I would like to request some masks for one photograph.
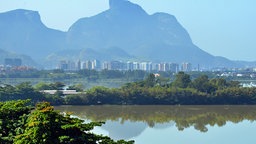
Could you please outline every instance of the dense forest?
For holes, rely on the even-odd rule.
[[[2,101],[22,99],[31,99],[32,103],[43,101],[48,101],[55,105],[100,105],[109,104],[132,105],[198,105],[212,105],[216,104],[221,105],[255,104],[256,104],[256,88],[249,88],[241,87],[239,82],[235,81],[231,81],[221,78],[209,78],[206,74],[193,79],[187,74],[183,72],[179,72],[175,77],[173,81],[153,74],[150,74],[143,80],[126,84],[118,88],[109,88],[98,86],[85,91],[84,90],[82,84],[71,85],[66,88],[69,89],[73,89],[79,91],[79,94],[71,95],[63,95],[61,90],[66,87],[64,83],[60,82],[50,83],[39,83],[33,86],[28,82],[22,83],[15,86],[9,85],[1,85],[0,90],[0,100]],[[58,90],[55,94],[42,93],[42,90]]]
[[[0,102],[0,143],[9,144],[73,144],[88,144],[86,143],[95,144],[131,144],[135,142],[131,141],[125,141],[123,140],[115,141],[108,137],[100,135],[95,134],[89,131],[96,126],[100,126],[104,123],[100,122],[83,123],[85,122],[80,119],[72,117],[68,113],[62,114],[54,110],[53,106],[46,102],[37,103],[36,108],[28,105],[27,106],[28,100],[20,100],[14,101]]]
[[[189,75],[183,72],[181,72],[176,75],[175,81],[171,82],[170,84],[168,80],[155,77],[155,74],[150,74],[145,80],[137,82],[132,83],[128,83],[120,88],[115,88],[111,89],[103,87],[95,87],[87,91],[84,96],[66,96],[66,102],[70,104],[76,104],[76,100],[73,99],[79,99],[79,103],[82,104],[94,105],[101,104],[134,104],[143,105],[147,104],[172,105],[189,105],[218,104],[256,104],[256,88],[246,88],[240,87],[239,82],[233,81],[228,81],[224,79],[220,78],[214,79],[210,79],[205,75],[200,76],[192,81]]]

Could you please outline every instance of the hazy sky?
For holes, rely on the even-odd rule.
[[[243,60],[256,61],[256,0],[130,0],[130,1],[138,4],[150,14],[157,12],[165,12],[174,15],[189,33],[194,43],[202,49],[216,56],[223,56],[233,60]],[[65,31],[77,20],[80,18],[94,15],[108,9],[108,0],[31,0],[0,0],[0,12],[3,12],[20,8],[39,11],[42,20],[46,26]]]

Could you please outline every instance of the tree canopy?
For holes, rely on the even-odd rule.
[[[54,107],[47,102],[42,102],[38,103],[33,111],[31,107],[25,104],[28,103],[28,99],[24,101],[20,100],[18,101],[14,101],[0,102],[0,139],[1,143],[7,143],[22,144],[26,143],[31,144],[67,144],[65,143],[74,144],[84,144],[88,143],[93,144],[131,144],[135,142],[131,141],[125,141],[123,140],[115,141],[110,138],[106,136],[98,135],[91,132],[92,129],[96,126],[100,126],[104,123],[100,122],[83,123],[85,122],[80,119],[71,117],[69,113],[60,113],[54,110]]]
[[[72,85],[67,89],[72,88],[83,92],[72,94],[64,94],[59,90],[66,85],[60,82],[45,84],[57,90],[55,94],[43,93],[37,85],[33,87],[30,83],[22,83],[15,86],[5,85],[0,86],[0,100],[2,101],[24,99],[31,99],[31,103],[34,104],[41,101],[47,101],[54,105],[91,105],[114,104],[123,104],[127,105],[131,104],[150,105],[148,104],[156,105],[201,105],[203,104],[220,105],[256,104],[256,88],[254,87],[248,88],[240,86],[239,82],[235,81],[231,81],[221,78],[209,78],[205,75],[198,76],[197,78],[191,79],[189,75],[183,72],[179,72],[173,81],[169,81],[165,78],[157,77],[153,74],[148,75],[144,80],[125,84],[121,87],[117,88],[110,88],[99,86],[86,90],[82,90],[82,85]],[[44,83],[39,85],[45,85]]]
[[[183,88],[187,88],[189,85],[191,81],[190,77],[191,76],[183,72],[179,72],[176,76],[176,77],[173,83],[172,84],[173,86]]]

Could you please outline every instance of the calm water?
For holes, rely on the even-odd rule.
[[[135,140],[136,144],[256,144],[256,106],[60,106],[54,108],[58,109],[56,110],[73,112],[77,116],[88,121],[104,121],[107,123],[101,127],[96,128],[94,132],[109,136],[116,140],[118,139]]]

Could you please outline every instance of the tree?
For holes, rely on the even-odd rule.
[[[40,91],[41,90],[52,90],[54,89],[50,86],[51,85],[43,82],[39,82],[41,83],[37,83],[34,87],[35,89]]]
[[[15,144],[39,144],[67,144],[65,143],[74,144],[88,144],[86,143],[95,144],[133,144],[133,141],[126,141],[122,140],[118,141],[115,141],[108,137],[100,135],[95,134],[90,131],[96,126],[100,126],[104,123],[100,122],[83,123],[85,122],[81,119],[70,117],[69,113],[63,114],[58,113],[60,112],[55,111],[53,106],[52,106],[47,102],[42,102],[37,104],[35,109],[31,114],[31,107],[25,105],[30,100],[20,100],[17,101],[0,102],[0,139],[1,143],[10,144],[14,143]]]
[[[162,86],[167,86],[170,81],[170,79],[168,78],[164,78],[166,77],[158,76],[160,77],[156,77],[156,84]]]
[[[183,72],[179,72],[176,76],[176,77],[173,83],[171,84],[175,87],[184,88],[187,88],[191,82],[190,75],[186,74]]]
[[[210,82],[212,84],[218,89],[226,89],[224,88],[228,87],[228,82],[223,78],[214,78],[216,79],[211,79]]]
[[[155,75],[151,73],[152,74],[148,74],[150,75],[145,79],[144,83],[145,81],[145,86],[148,87],[153,87],[156,83]]]
[[[50,85],[53,90],[63,90],[63,89],[65,86],[66,85],[62,82],[57,82],[50,84]]]
[[[201,76],[197,78],[194,80],[193,81],[191,84],[191,87],[196,89],[201,92],[210,93],[214,92],[216,89],[212,83],[210,83],[210,82],[207,75],[201,75]]]
[[[236,81],[230,81],[228,84],[229,87],[233,87],[237,88],[241,87],[240,82]]]
[[[38,91],[35,90],[32,86],[30,82],[24,82],[18,85],[16,85],[16,92],[14,100],[15,99],[23,99],[21,100],[31,99],[31,102],[35,104],[36,103],[43,100],[44,97],[43,94]]]
[[[83,84],[75,84],[77,85],[72,85],[67,88],[69,90],[76,90],[78,92],[82,92],[83,90],[83,86],[84,88]]]
[[[1,143],[10,144],[12,143],[14,138],[15,138],[16,134],[20,134],[23,131],[26,119],[32,108],[28,106],[24,106],[30,101],[28,100],[20,100],[16,101],[12,101],[0,102],[0,141]]]

